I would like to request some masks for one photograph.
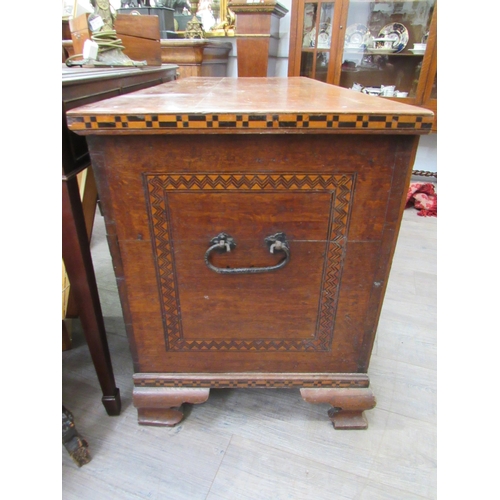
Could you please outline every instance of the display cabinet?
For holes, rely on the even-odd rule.
[[[290,42],[288,76],[305,76],[328,83],[335,83],[335,64],[340,46],[339,33],[340,29],[343,0],[329,1],[319,1],[292,0],[290,34]]]
[[[422,95],[421,96],[417,95],[417,100],[418,104],[434,112],[435,117],[433,127],[433,131],[437,131],[437,26],[437,9],[434,9],[433,19],[432,20],[428,44],[432,43],[433,50],[430,53],[430,57],[426,60],[427,66],[426,70],[427,74],[425,80],[422,78],[423,83],[420,87]]]
[[[292,0],[290,47],[288,76],[304,76],[364,93],[391,99],[402,100],[407,103],[425,107],[437,111],[437,0]]]

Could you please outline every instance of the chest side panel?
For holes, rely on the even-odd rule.
[[[413,142],[409,137],[317,136],[228,136],[92,138],[91,147],[102,156],[97,175],[109,188],[107,222],[116,232],[126,289],[125,301],[131,320],[139,370],[152,372],[299,371],[356,372],[369,356],[384,287],[395,241]],[[209,270],[202,259],[211,239],[221,231],[230,232],[238,244],[234,251],[210,256],[216,267],[267,266],[275,264],[281,256],[269,254],[263,238],[277,231],[285,232],[291,248],[291,261],[281,270],[256,275],[220,275]]]

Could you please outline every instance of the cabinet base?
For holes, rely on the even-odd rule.
[[[310,403],[329,403],[332,407],[328,413],[335,429],[366,429],[368,424],[363,412],[375,407],[376,401],[370,388],[367,374],[350,373],[346,374],[320,374],[260,373],[191,374],[139,373],[134,375],[133,405],[138,409],[138,420],[141,425],[175,426],[184,418],[182,407],[183,403],[198,404],[208,400],[210,388],[299,388],[303,399]]]

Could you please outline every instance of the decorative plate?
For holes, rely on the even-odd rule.
[[[375,48],[394,49],[395,52],[401,52],[407,45],[409,38],[409,34],[407,29],[402,23],[393,23],[385,26],[381,29],[378,35],[378,39],[383,38],[386,40],[382,41],[379,40],[375,42]]]
[[[370,33],[365,25],[358,23],[351,25],[346,29],[345,42],[345,48],[360,48],[364,44],[366,39],[370,36]]]
[[[318,48],[323,49],[329,49],[330,47],[330,39],[328,33],[320,33],[318,37]]]
[[[328,23],[321,23],[320,26],[320,32],[318,36],[318,48],[329,49],[331,44],[331,25]]]

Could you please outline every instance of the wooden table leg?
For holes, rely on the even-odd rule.
[[[71,286],[78,304],[79,315],[92,359],[103,394],[102,401],[108,415],[119,415],[121,408],[120,390],[116,387],[98,292],[89,245],[76,175],[62,180],[62,215],[63,257]]]

